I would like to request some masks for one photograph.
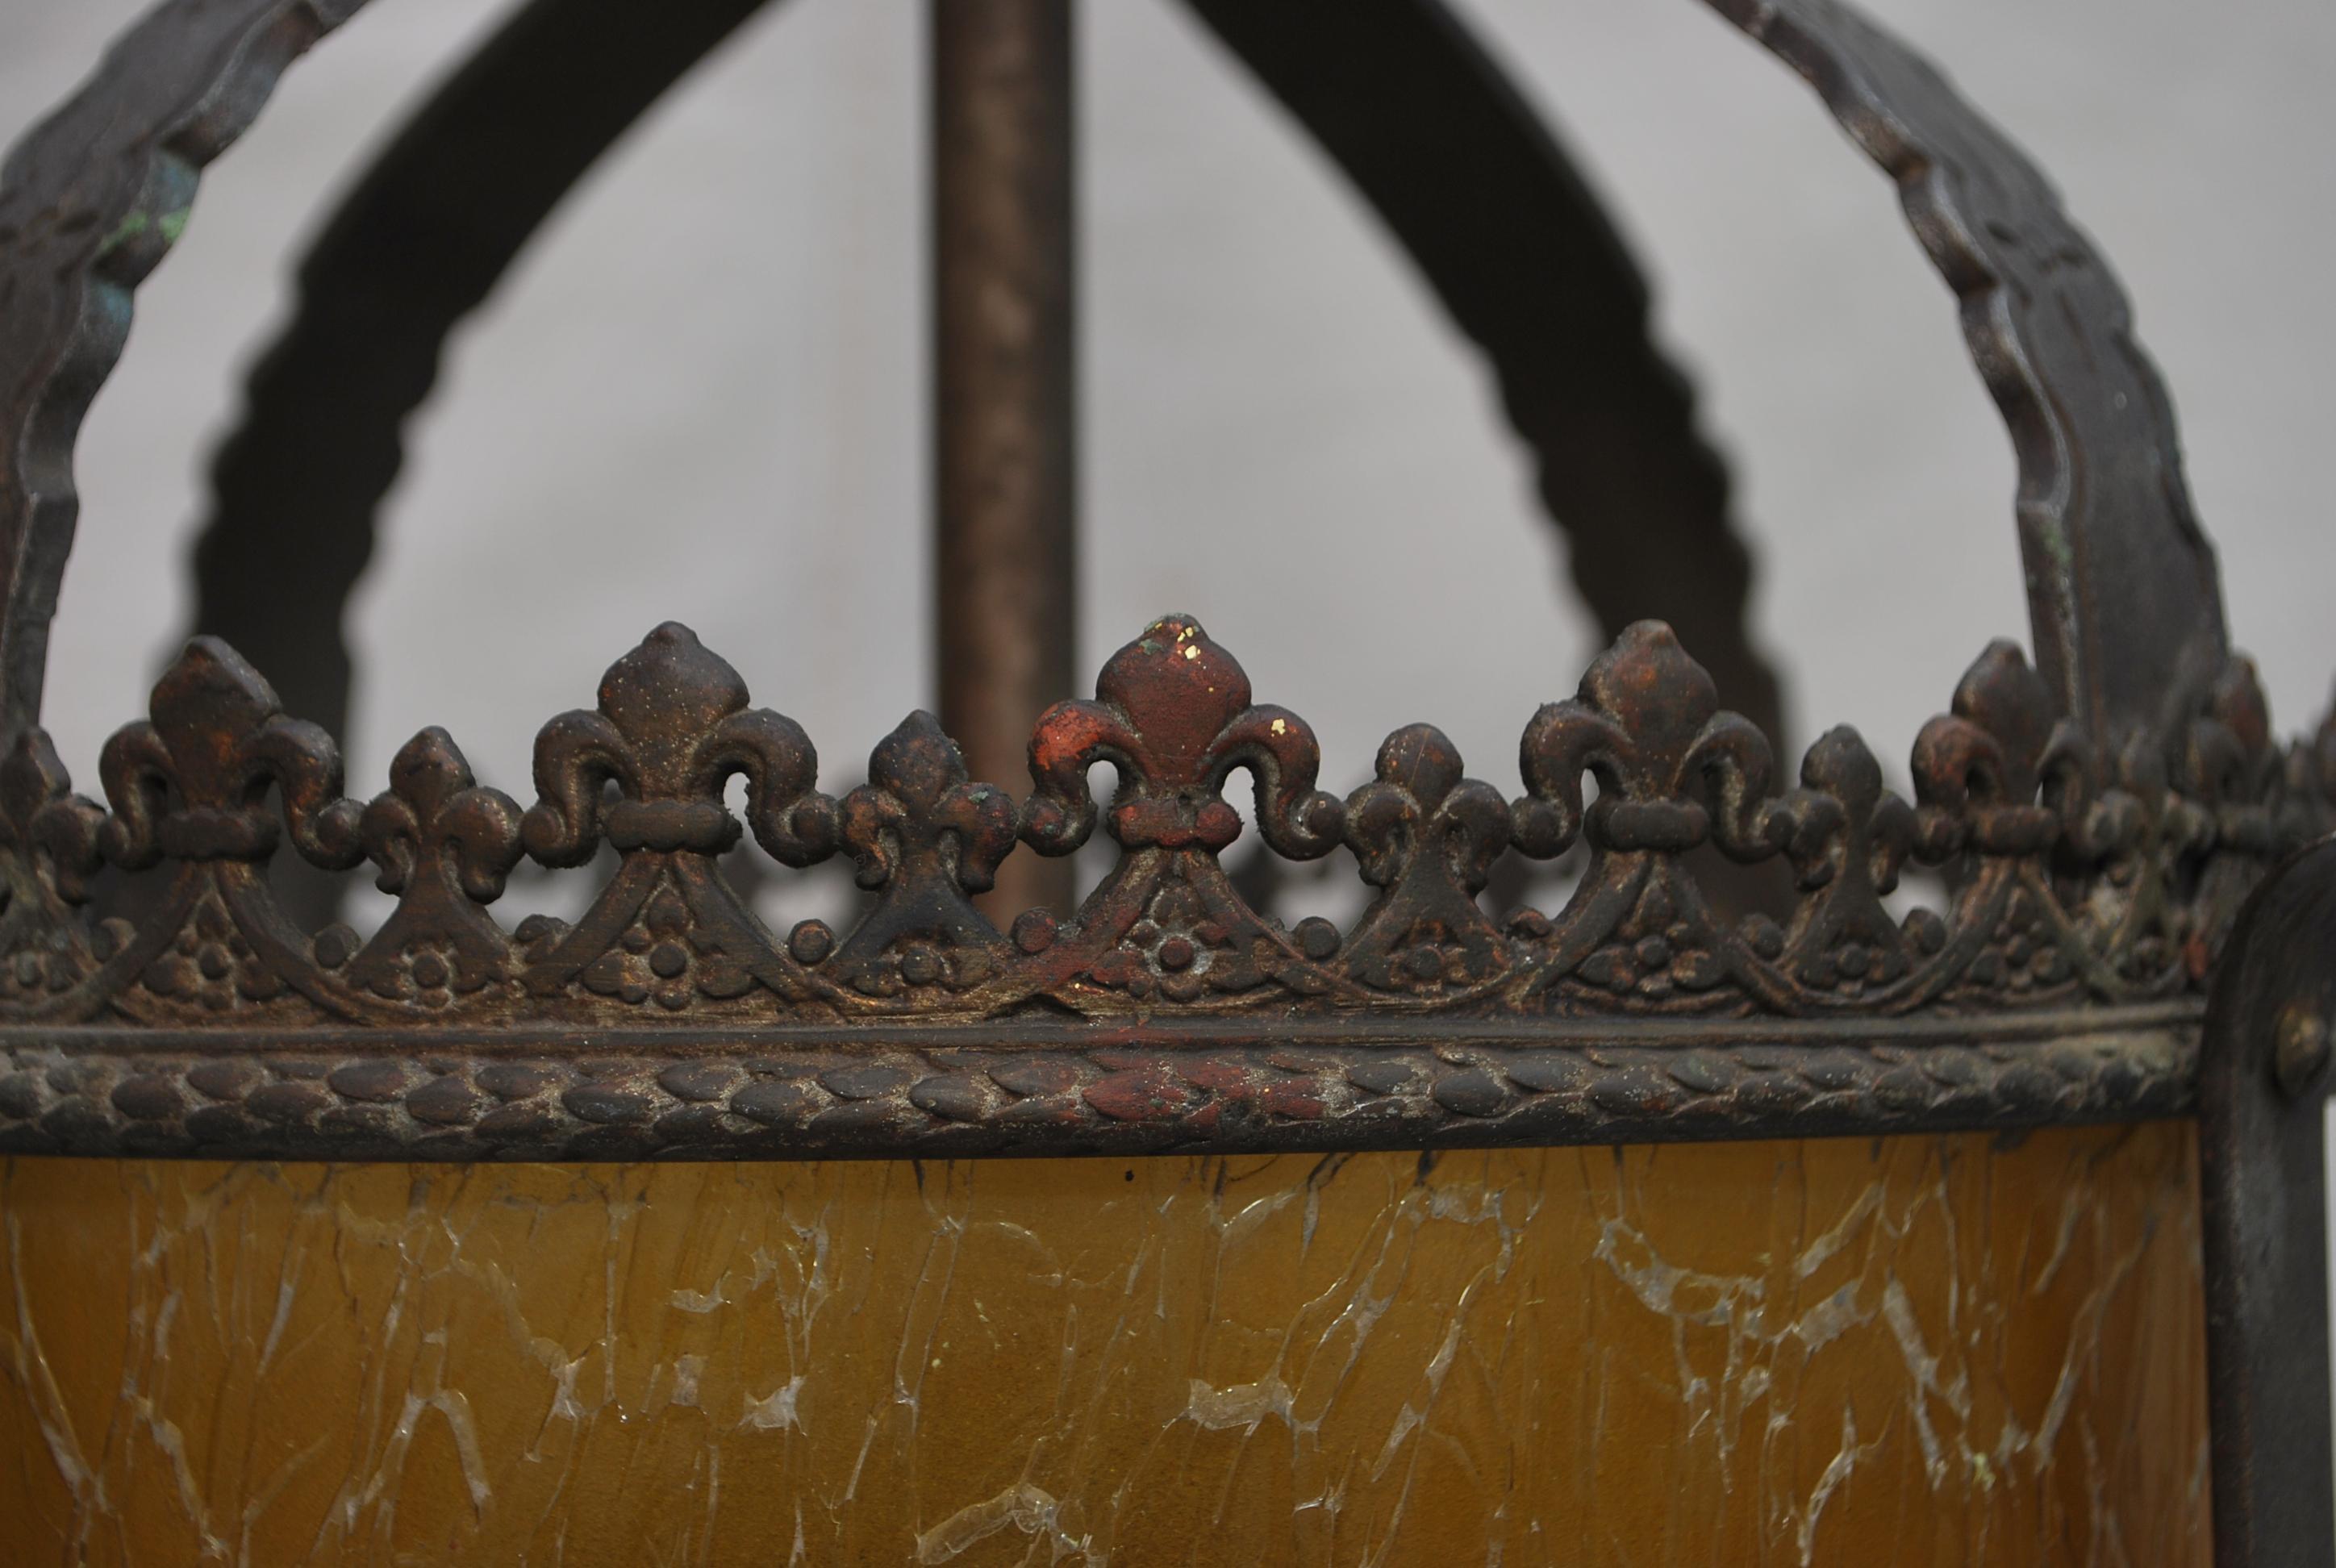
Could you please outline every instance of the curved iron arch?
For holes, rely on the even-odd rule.
[[[1835,0],[1708,0],[1712,5],[1812,81],[1847,131],[1896,180],[1919,239],[1961,301],[1966,340],[2013,433],[2020,476],[2019,511],[2039,662],[2062,707],[2104,741],[2136,725],[2156,727],[2218,667],[2224,639],[2213,556],[2189,503],[2168,399],[2134,336],[2126,297],[2035,168],[1905,47]],[[248,124],[286,63],[357,9],[364,0],[178,0],[153,12],[122,41],[86,87],[19,143],[0,179],[0,740],[36,723],[49,622],[77,512],[70,456],[82,414],[119,355],[135,286],[183,225],[200,170]],[[1292,19],[1332,15],[1293,3]]]
[[[1594,194],[1512,83],[1439,0],[1358,0],[1338,7],[1192,0],[1192,8],[1345,174],[1411,259],[1453,323],[1491,362],[1512,424],[1534,455],[1545,506],[1569,535],[1575,582],[1608,635],[1659,610],[1680,628],[1747,716],[1773,732],[1780,716],[1777,681],[1744,625],[1752,561],[1729,521],[1726,467],[1695,429],[1690,389],[1649,337],[1650,292]],[[660,11],[657,25],[611,0],[533,0],[443,84],[354,186],[300,268],[300,308],[251,375],[245,419],[220,449],[213,471],[214,502],[197,551],[197,630],[219,635],[273,673],[288,706],[337,732],[346,717],[350,667],[341,610],[371,552],[374,511],[397,472],[400,424],[428,394],[446,336],[486,295],[565,193],[638,114],[761,6],[761,0],[704,0]]]

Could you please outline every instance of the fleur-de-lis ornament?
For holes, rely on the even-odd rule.
[[[2284,849],[2336,826],[2336,723],[2279,748],[2251,665],[2235,657],[2168,698],[2165,716],[2098,744],[2067,718],[2016,645],[1990,645],[1913,745],[1912,804],[1889,792],[1872,751],[1846,727],[1808,747],[1795,788],[1772,795],[1769,746],[1660,623],[1632,625],[1591,666],[1576,696],[1538,710],[1519,745],[1524,793],[1512,803],[1467,775],[1449,737],[1424,724],[1388,735],[1371,778],[1343,801],[1319,788],[1316,737],[1292,712],[1256,702],[1241,666],[1187,616],[1163,617],[1106,662],[1091,699],[1056,705],[1035,729],[1027,804],[971,778],[933,717],[913,713],[872,749],[865,784],[830,801],[809,739],[680,625],[661,626],[607,670],[594,706],[557,716],[538,735],[532,808],[480,783],[443,730],[414,736],[369,803],[341,798],[338,754],[321,731],[283,715],[266,682],[222,643],[198,638],[155,687],[150,716],[109,741],[98,769],[111,813],[75,795],[44,735],[23,730],[0,762],[0,1016],[46,1022],[102,1015],[171,1027],[445,1023],[454,1031],[528,1022],[636,1025],[661,1011],[748,1026],[784,1010],[822,1029],[871,1018],[964,1022],[1040,1013],[1440,1014],[1452,1020],[1557,1013],[1828,1016],[2120,1003],[2199,989],[2245,892]],[[742,821],[765,852],[797,868],[848,849],[868,899],[848,930],[805,919],[777,940],[722,872],[719,857],[741,850]],[[1271,878],[1236,885],[1220,861],[1253,822],[1273,860],[1311,860],[1344,844],[1376,896],[1349,929],[1279,915]],[[372,932],[297,930],[271,899],[264,863],[284,840],[310,862],[342,870],[370,857],[397,904]],[[1076,911],[1027,910],[1003,931],[974,903],[1017,844],[1065,855],[1102,826],[1119,852]],[[616,867],[573,923],[535,913],[507,935],[487,911],[522,854],[559,868],[613,858]],[[1587,862],[1562,907],[1492,920],[1478,901],[1505,853]],[[1794,876],[1794,902],[1739,911],[1712,872],[1718,857]],[[1910,867],[1944,874],[1945,904],[1894,914],[1896,882]],[[106,891],[102,921],[79,908],[101,861],[166,873]],[[1254,814],[1227,798],[1233,774],[1248,771]],[[1106,761],[1116,777],[1099,802],[1089,773]]]
[[[1679,857],[1709,842],[1744,861],[1772,854],[1788,829],[1767,797],[1773,758],[1767,741],[1748,720],[1719,707],[1715,683],[1660,621],[1633,623],[1590,667],[1576,697],[1541,707],[1523,733],[1519,757],[1527,794],[1514,805],[1514,843],[1530,857],[1552,859],[1582,837],[1591,844],[1591,861],[1572,901],[1552,922],[1530,921],[1523,931],[1540,950],[1541,977],[1530,989],[1543,991],[1576,974],[1591,986],[1651,1006],[1698,1005],[1726,979],[1725,940]],[[1585,811],[1582,780],[1594,776],[1600,794]]]
[[[1098,983],[1140,1000],[1156,992],[1174,1001],[1251,991],[1274,977],[1301,990],[1329,983],[1319,964],[1329,950],[1303,950],[1245,903],[1226,880],[1217,855],[1241,833],[1241,818],[1222,794],[1231,774],[1246,767],[1254,778],[1256,824],[1270,847],[1287,858],[1306,860],[1326,853],[1339,842],[1344,808],[1338,799],[1315,788],[1319,751],[1310,728],[1287,709],[1252,703],[1250,681],[1239,663],[1188,616],[1163,617],[1105,663],[1093,700],[1059,703],[1040,719],[1029,753],[1035,788],[1024,817],[1022,836],[1044,853],[1068,853],[1088,838],[1096,819],[1085,775],[1096,762],[1110,761],[1119,775],[1107,820],[1108,833],[1129,852],[1081,912],[1076,941],[1066,944],[1066,960]]]
[[[632,1004],[652,998],[676,1010],[697,996],[727,999],[763,984],[794,1000],[811,993],[797,963],[776,950],[760,923],[720,879],[713,860],[737,842],[740,827],[723,799],[731,777],[746,779],[748,822],[759,844],[784,864],[809,865],[832,853],[836,842],[835,803],[815,789],[817,754],[801,726],[781,714],[751,706],[744,679],[685,627],[667,622],[608,670],[594,710],[571,710],[547,724],[538,736],[534,767],[539,801],[524,816],[521,833],[527,853],[550,866],[580,865],[604,839],[625,856],[619,873],[572,930],[538,916],[521,926],[530,989],[548,994],[580,978],[589,990]]]
[[[273,689],[248,663],[219,639],[193,638],[152,690],[149,720],[117,730],[101,753],[100,774],[112,813],[100,839],[106,856],[127,870],[142,870],[167,857],[180,866],[157,915],[143,920],[124,963],[155,996],[194,1000],[211,1012],[273,999],[291,987],[337,1012],[308,958],[307,934],[294,928],[270,897],[260,869],[279,842],[278,821],[267,802],[271,788],[281,796],[283,823],[302,857],[326,869],[347,870],[361,858],[357,803],[342,798],[338,750],[321,727],[284,716]]]
[[[2191,711],[2175,725],[2163,761],[2149,781],[2156,786],[2155,834],[2135,834],[2144,846],[2111,868],[2123,878],[2122,919],[2097,942],[2129,981],[2203,982],[2240,906],[2272,859],[2311,835],[2308,824],[2296,823],[2286,801],[2286,759],[2273,741],[2267,702],[2252,660],[2234,655],[2190,701]]]
[[[2046,856],[2057,845],[2071,855],[2115,860],[2138,839],[2156,834],[2164,781],[2123,768],[2125,790],[2102,790],[2100,762],[2075,723],[2060,716],[2050,692],[2017,645],[2000,638],[1989,645],[1959,681],[1949,713],[1931,719],[1918,734],[1911,758],[1918,814],[1915,852],[1929,863],[1944,864],[1953,892],[1947,923],[1950,934],[1934,970],[1971,1000],[1991,1002],[2059,988],[2089,961],[2087,940],[2059,901],[2047,873]]]
[[[909,715],[870,755],[869,783],[847,794],[841,805],[841,837],[858,862],[858,885],[880,892],[879,902],[827,964],[831,971],[864,994],[880,995],[937,983],[959,991],[990,978],[1006,950],[1004,939],[967,897],[993,887],[998,866],[1015,845],[1019,813],[1011,798],[995,786],[969,781],[960,751],[931,715],[920,710]]]
[[[2214,842],[2252,856],[2274,852],[2280,841],[2274,799],[2279,787],[2282,758],[2273,740],[2268,706],[2253,662],[2242,657],[2228,660],[2205,692],[2198,712],[2179,732],[2175,762],[2181,794],[2208,813]]]
[[[1271,846],[1289,859],[1309,860],[1337,845],[1343,809],[1337,798],[1314,789],[1320,753],[1309,726],[1286,708],[1252,705],[1251,683],[1241,665],[1190,617],[1163,617],[1111,657],[1098,678],[1096,699],[1060,702],[1040,719],[1030,750],[1036,788],[1023,835],[1044,853],[1066,853],[1085,841],[1095,819],[1084,775],[1097,761],[1112,761],[1119,773],[1108,829],[1125,848],[1221,851],[1238,838],[1241,821],[1222,794],[1231,773],[1246,766],[1254,776],[1258,828]]]
[[[358,827],[366,854],[379,867],[378,888],[399,896],[399,902],[377,932],[346,960],[346,979],[383,997],[410,998],[433,1009],[510,978],[512,969],[511,941],[485,912],[520,858],[521,808],[503,792],[478,785],[462,753],[444,730],[433,726],[415,735],[396,755],[390,770],[391,787],[366,805]]]
[[[126,726],[111,736],[101,755],[100,775],[113,813],[101,841],[108,858],[130,870],[146,869],[166,856],[180,862],[259,862],[272,853],[278,839],[277,817],[266,805],[271,786],[282,792],[285,821],[302,856],[330,869],[347,869],[359,859],[356,803],[342,799],[339,754],[331,737],[316,726],[283,715],[273,689],[242,657],[216,638],[196,637],[152,690],[149,720]]]
[[[1494,861],[1506,846],[1512,825],[1508,804],[1490,784],[1465,777],[1459,751],[1441,731],[1429,725],[1414,725],[1389,735],[1377,753],[1375,779],[1348,797],[1345,832],[1366,881],[1382,891],[1348,936],[1339,959],[1344,970],[1374,989],[1417,990],[1471,985],[1500,972],[1508,962],[1504,940],[1476,901]]]
[[[732,776],[745,776],[748,785],[747,820],[763,848],[786,864],[808,865],[832,853],[835,843],[834,803],[815,791],[816,751],[800,725],[772,710],[751,707],[744,678],[685,626],[668,621],[605,673],[596,710],[573,710],[549,722],[538,735],[534,768],[540,800],[524,819],[523,840],[528,854],[550,866],[575,865],[589,859],[602,834],[616,849],[719,854],[736,842],[740,825],[723,802],[723,789]],[[609,784],[618,798],[604,801]]]
[[[1792,826],[1786,850],[1804,897],[1786,934],[1782,967],[1810,993],[1852,998],[1892,989],[1943,943],[1943,926],[1931,911],[1916,911],[1902,927],[1881,901],[1894,887],[1918,833],[1915,813],[1908,803],[1884,788],[1879,764],[1856,730],[1841,726],[1817,740],[1804,755],[1800,789],[1785,798],[1784,811]]]
[[[1918,735],[1912,759],[1917,802],[1924,813],[1923,833],[1932,853],[1942,858],[1965,848],[1989,855],[2033,855],[2050,842],[2060,819],[2038,795],[2048,771],[2082,748],[2074,727],[2059,721],[2049,689],[2030,667],[2019,645],[2000,638],[1990,643],[1958,683],[1949,714],[1932,718]]]
[[[1767,740],[1747,719],[1719,708],[1715,682],[1681,648],[1670,628],[1657,620],[1633,623],[1592,663],[1575,698],[1543,706],[1526,727],[1519,753],[1528,796],[1516,806],[1515,841],[1530,856],[1552,859],[1585,830],[1594,848],[1618,852],[1682,852],[1710,839],[1750,857],[1774,849],[1764,810],[1773,756]],[[1583,776],[1595,776],[1601,790],[1595,804],[1583,811]]]

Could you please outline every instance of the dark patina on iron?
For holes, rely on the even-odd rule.
[[[538,736],[532,805],[474,777],[452,736],[423,730],[370,798],[346,795],[335,745],[349,687],[340,617],[443,342],[598,155],[760,6],[755,0],[531,0],[446,83],[357,182],[302,268],[302,300],[220,458],[199,568],[199,638],[99,762],[104,805],[77,795],[38,720],[48,626],[76,516],[72,442],[127,332],[131,292],[184,227],[200,170],[242,131],[285,65],[362,0],[165,0],[10,158],[0,189],[0,1151],[299,1158],[720,1158],[1397,1147],[1858,1134],[2195,1114],[2202,1135],[2218,1560],[2227,1564],[2331,1561],[2321,1119],[2330,1045],[2336,726],[2278,745],[2250,667],[2227,648],[2213,553],[2191,509],[2169,404],[2115,280],[2035,168],[1912,52],[1835,0],[1712,0],[1713,7],[1801,73],[1896,188],[2013,438],[2035,661],[1991,645],[1913,748],[1912,801],[1894,796],[1854,731],[1826,733],[1779,779],[1776,683],[1745,630],[1749,565],[1684,383],[1647,333],[1648,295],[1612,226],[1518,90],[1437,0],[1190,4],[1377,212],[1493,375],[1611,647],[1580,689],[1525,724],[1516,800],[1475,779],[1432,726],[1397,730],[1348,795],[1323,791],[1315,740],[1188,617],[1166,618],[1106,664],[1094,698],[1038,710],[1069,684],[1075,481],[1069,22],[1054,0],[939,0],[934,75],[940,718],[910,715],[841,799],[817,791],[813,741],[680,626],[661,627]],[[1248,772],[1257,833],[1280,862],[1348,855],[1375,896],[1348,926],[1279,918],[1221,859],[1249,830],[1223,793]],[[849,855],[871,902],[852,928],[766,929],[725,874],[748,837],[784,868]],[[521,861],[569,869],[614,856],[582,917],[498,924],[491,907]],[[341,882],[368,861],[395,909],[368,933],[330,920]],[[1117,860],[1075,911],[1064,858],[1102,833]],[[1559,855],[1582,871],[1563,899],[1489,904]],[[145,895],[98,914],[99,877],[141,876]],[[1913,871],[1943,891],[1909,908],[1895,884]],[[1030,719],[1028,791],[1008,774]]]

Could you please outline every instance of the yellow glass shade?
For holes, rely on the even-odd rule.
[[[11,1563],[2204,1563],[2207,1559],[2205,1382],[2194,1136],[2186,1123],[1991,1135],[1317,1158],[623,1166],[288,1166],[18,1159],[0,1167],[0,1557]]]

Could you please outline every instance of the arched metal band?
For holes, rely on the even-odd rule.
[[[1852,139],[1897,183],[1911,228],[1958,298],[1967,346],[2011,433],[2019,469],[2017,510],[2039,667],[2068,713],[2103,745],[2138,726],[2163,735],[2223,667],[2226,646],[2214,554],[2191,507],[2170,399],[2134,333],[2129,303],[2098,252],[2069,219],[2048,180],[2015,145],[1961,99],[1932,66],[1877,25],[1838,0],[1708,0],[1710,5],[1812,83]]]
[[[1820,0],[1711,0],[1728,16],[1813,80],[1853,136],[1896,178],[1924,247],[1962,299],[1967,338],[2012,431],[2021,467],[2020,516],[2040,661],[2066,706],[2098,735],[2161,717],[2167,693],[2188,689],[2217,666],[2224,636],[2211,555],[2190,512],[2164,389],[2134,343],[2125,298],[2032,167],[1902,46],[1845,8]],[[47,628],[74,516],[69,452],[81,413],[120,350],[131,287],[158,258],[185,219],[196,170],[247,124],[283,63],[355,9],[357,0],[221,0],[163,7],[127,36],[92,83],[20,146],[0,186],[0,245],[7,248],[0,327],[0,726],[13,733],[35,716]]]
[[[0,744],[37,722],[49,626],[79,507],[71,469],[73,442],[91,399],[119,357],[130,324],[131,291],[175,239],[185,223],[200,170],[248,126],[286,64],[357,9],[364,0],[184,0],[158,6],[121,39],[75,95],[21,140],[0,171]]]
[[[1647,336],[1648,293],[1620,238],[1547,131],[1438,0],[1360,0],[1327,30],[1311,5],[1195,0],[1194,9],[1329,154],[1410,254],[1455,324],[1490,356],[1514,424],[1537,455],[1545,502],[1572,535],[1575,578],[1607,636],[1657,612],[1673,621],[1757,723],[1778,729],[1777,682],[1744,628],[1750,558],[1729,525],[1725,467],[1694,431],[1689,387]],[[346,711],[349,667],[340,628],[342,607],[370,552],[373,511],[397,469],[397,425],[428,392],[444,336],[482,298],[561,194],[635,115],[754,8],[754,0],[709,0],[679,24],[623,25],[605,0],[536,0],[441,90],[355,187],[302,269],[302,307],[253,376],[248,412],[215,467],[215,508],[200,549],[198,630],[219,635],[272,673],[288,706],[337,731]]]

